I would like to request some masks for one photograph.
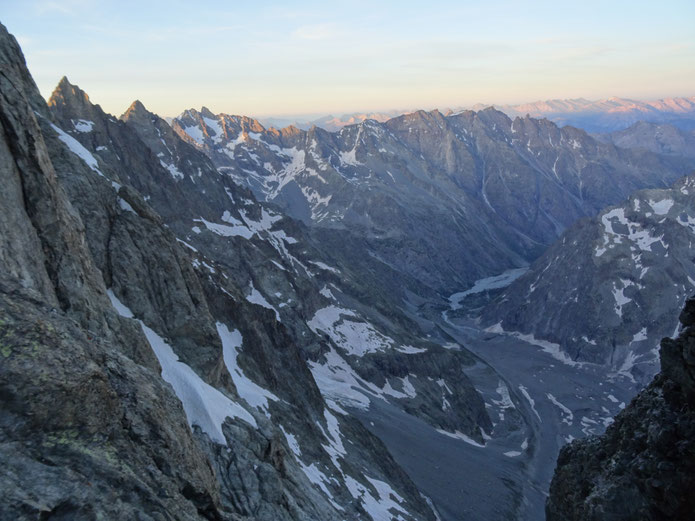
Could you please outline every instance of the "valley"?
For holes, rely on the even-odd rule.
[[[493,431],[486,434],[484,446],[465,436],[439,432],[431,426],[378,399],[372,400],[370,410],[354,412],[367,428],[384,441],[397,462],[406,470],[420,490],[432,500],[443,521],[505,519],[527,521],[542,519],[555,461],[561,447],[572,440],[603,432],[641,387],[629,375],[612,373],[609,368],[596,364],[561,361],[556,354],[515,336],[486,331],[475,318],[448,318],[445,311],[441,317],[432,312],[430,326],[448,339],[449,348],[469,350],[476,358],[476,364],[464,367],[465,372],[482,396],[493,423]],[[492,287],[498,291],[518,273],[501,276],[478,282],[473,288]],[[452,301],[451,312],[461,305],[459,296]]]
[[[107,112],[64,76],[46,102],[29,72],[17,40],[0,25],[0,160],[0,208],[0,486],[7,492],[0,519],[163,519],[211,521],[354,521],[536,521],[543,518],[559,453],[570,442],[601,434],[618,418],[630,417],[629,404],[659,371],[659,341],[682,333],[680,310],[695,287],[695,157],[689,133],[650,123],[602,137],[526,115],[512,117],[491,107],[444,114],[434,110],[339,123],[332,133],[320,128],[267,128],[254,118],[189,108],[168,122],[136,99],[119,118]],[[670,361],[676,380],[687,381],[677,362]]]

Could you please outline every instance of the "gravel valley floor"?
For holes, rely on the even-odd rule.
[[[484,447],[463,436],[443,434],[424,422],[380,400],[374,400],[369,410],[353,412],[367,428],[382,439],[394,457],[404,468],[422,492],[432,500],[443,521],[499,521],[504,520],[537,521],[545,519],[544,504],[560,447],[571,440],[602,432],[616,414],[636,395],[641,386],[624,375],[611,374],[606,368],[590,364],[575,364],[564,362],[540,346],[511,335],[481,330],[471,318],[449,319],[445,312],[439,326],[447,333],[476,356],[479,362],[465,370],[485,400],[494,428]]]

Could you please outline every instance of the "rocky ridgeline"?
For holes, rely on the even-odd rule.
[[[312,233],[323,236],[335,230],[349,230],[374,255],[398,271],[442,292],[470,286],[474,280],[529,263],[580,217],[595,215],[600,209],[620,201],[637,189],[668,186],[695,166],[691,159],[661,156],[644,150],[627,150],[597,141],[583,131],[570,127],[560,128],[546,120],[510,118],[494,109],[443,116],[439,111],[410,113],[382,123],[370,120],[331,133],[317,127],[304,132],[291,126],[281,130],[267,129],[252,119],[189,109],[172,122],[173,129],[186,141],[206,153],[218,168],[252,190],[259,199],[278,204],[286,213],[312,226]]]
[[[676,316],[695,286],[695,267],[691,261],[695,256],[695,179],[688,175],[668,189],[638,191],[621,205],[605,209],[595,218],[582,220],[569,230],[520,277],[484,309],[482,322],[498,331],[518,332],[557,344],[571,359],[613,365],[615,373],[647,383],[656,371],[657,356],[655,350],[661,338],[672,335],[677,325]]]
[[[691,520],[695,514],[695,499],[692,493],[695,482],[695,328],[695,299],[689,299],[680,317],[683,328],[676,339],[665,338],[661,344],[661,371],[649,386],[640,393],[616,418],[604,435],[576,441],[565,447],[559,457],[546,508],[548,521],[651,520]]]

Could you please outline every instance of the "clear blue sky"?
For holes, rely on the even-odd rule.
[[[552,98],[584,97],[594,99],[616,96],[645,99],[695,95],[695,0],[629,1],[614,0],[552,1],[361,1],[195,1],[1,0],[0,20],[21,42],[29,66],[43,94],[47,97],[63,74],[87,91],[93,101],[118,116],[136,97],[160,115],[174,115],[189,107],[207,106],[214,111],[258,116],[341,113],[357,111],[467,106],[478,102],[501,104]]]

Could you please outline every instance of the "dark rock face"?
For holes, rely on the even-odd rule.
[[[3,196],[12,196],[3,202],[3,249],[0,288],[0,396],[0,452],[3,499],[0,515],[3,519],[40,518],[92,519],[99,516],[133,519],[145,510],[153,520],[165,515],[178,519],[220,519],[219,496],[214,474],[187,425],[180,405],[163,381],[152,376],[159,367],[139,327],[115,314],[106,295],[106,288],[87,248],[82,221],[60,186],[37,120],[47,114],[15,41],[2,27],[0,31],[0,61],[3,65],[0,106]],[[26,236],[17,238],[18,229]]]
[[[162,380],[124,354],[133,346],[104,341],[45,303],[43,296],[4,279],[0,286],[0,392],[3,402],[0,412],[0,479],[4,497],[0,510],[1,519],[93,519],[97,517],[135,519],[144,511],[150,519],[221,519],[218,489],[213,471],[191,433],[180,404]]]
[[[619,414],[603,436],[573,442],[562,450],[551,486],[546,509],[548,521],[636,520],[686,520],[695,517],[695,499],[692,493],[695,482],[695,371],[695,327],[695,299],[689,299],[681,316],[683,329],[677,339],[663,339],[661,346],[662,373]]]

